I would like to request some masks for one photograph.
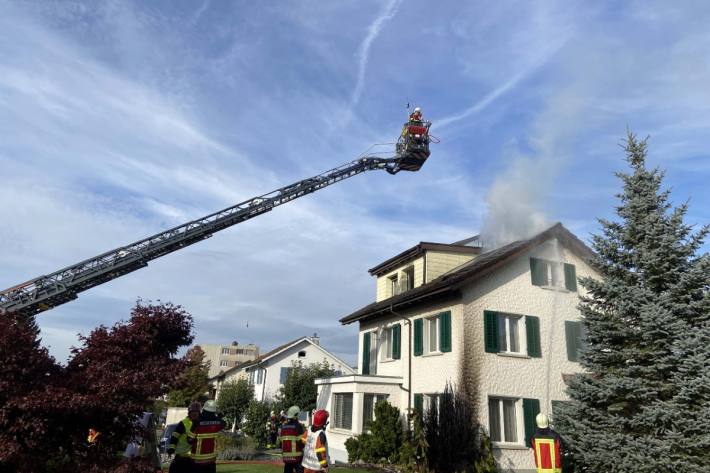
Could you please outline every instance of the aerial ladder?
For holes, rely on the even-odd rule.
[[[391,174],[401,171],[418,171],[430,155],[428,131],[431,123],[425,122],[425,129],[411,129],[420,133],[403,133],[397,144],[395,157],[378,157],[374,155],[367,155],[318,175],[253,198],[211,214],[164,231],[125,246],[120,247],[52,273],[38,277],[0,292],[0,313],[12,311],[25,316],[32,316],[78,298],[79,293],[147,266],[150,261],[211,237],[214,233],[266,213],[276,207],[344,180],[370,170],[384,170]]]

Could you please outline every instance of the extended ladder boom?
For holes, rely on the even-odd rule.
[[[126,246],[113,250],[50,274],[42,276],[0,292],[0,312],[15,311],[24,315],[33,315],[77,298],[78,293],[146,266],[152,260],[210,237],[216,232],[250,219],[271,210],[275,207],[316,191],[365,171],[381,169],[393,174],[400,170],[400,158],[380,158],[371,156],[359,159],[321,174],[238,204],[223,210],[159,233]]]

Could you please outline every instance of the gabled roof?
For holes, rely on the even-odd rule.
[[[456,243],[452,244],[425,242],[420,242],[419,244],[412,247],[391,258],[368,270],[370,274],[379,276],[392,270],[408,261],[416,258],[428,250],[445,251],[459,253],[479,254],[481,251],[481,247],[474,247]]]
[[[212,378],[211,379],[226,377],[228,375],[239,370],[247,369],[253,366],[259,365],[266,361],[303,342],[309,343],[322,351],[326,354],[339,362],[343,368],[350,368],[350,366],[342,360],[315,342],[309,337],[304,336],[281,345],[262,355],[261,355],[253,360],[240,364],[220,373]]]
[[[509,262],[531,248],[538,245],[551,238],[557,238],[565,246],[582,258],[593,258],[594,252],[559,222],[548,229],[526,240],[517,241],[485,253],[423,285],[390,298],[366,306],[342,318],[340,322],[345,325],[358,321],[369,319],[396,309],[401,309],[423,300],[432,298],[458,295],[461,286],[476,280]]]

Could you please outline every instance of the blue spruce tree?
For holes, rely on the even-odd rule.
[[[579,281],[587,291],[580,304],[586,331],[586,343],[581,355],[581,363],[587,372],[575,377],[567,390],[572,400],[555,417],[556,425],[574,456],[577,472],[651,473],[670,472],[697,473],[710,471],[710,257],[699,252],[710,229],[707,225],[697,231],[684,222],[688,203],[673,208],[669,201],[669,191],[662,189],[663,171],[646,169],[646,142],[629,133],[624,149],[632,172],[616,174],[624,183],[615,221],[601,220],[602,233],[593,237],[593,247],[597,255],[592,264],[601,278],[584,278]]]

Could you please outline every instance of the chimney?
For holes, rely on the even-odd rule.
[[[310,339],[314,344],[319,345],[320,345],[320,339],[317,334],[315,331]]]

